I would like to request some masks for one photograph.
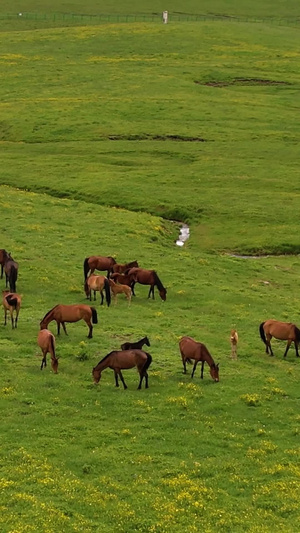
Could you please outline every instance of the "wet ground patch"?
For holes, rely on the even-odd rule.
[[[253,78],[242,78],[238,77],[231,80],[218,80],[220,81],[213,80],[205,82],[195,80],[195,83],[201,85],[213,87],[217,87],[238,86],[286,86],[291,85],[290,83],[285,81],[265,79]]]

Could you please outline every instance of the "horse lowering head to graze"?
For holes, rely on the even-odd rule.
[[[43,329],[39,331],[37,339],[38,346],[41,348],[43,357],[41,365],[41,370],[47,366],[47,362],[46,357],[47,353],[50,353],[51,359],[51,366],[55,375],[58,371],[58,359],[55,353],[55,338],[53,334],[47,329]]]
[[[280,340],[287,340],[287,344],[284,356],[285,358],[292,342],[294,342],[295,349],[297,358],[299,356],[298,347],[300,339],[300,330],[295,324],[291,323],[281,322],[276,320],[270,319],[260,324],[259,328],[260,334],[262,340],[266,346],[266,353],[268,354],[270,349],[270,355],[273,356],[274,354],[272,350],[271,343],[272,336],[273,337]]]
[[[121,379],[124,389],[127,389],[121,370],[126,369],[130,369],[136,366],[140,376],[140,379],[138,389],[141,389],[143,379],[145,379],[145,388],[148,388],[148,375],[147,371],[152,361],[151,355],[141,350],[134,349],[132,350],[112,351],[107,355],[94,367],[92,372],[94,381],[95,384],[99,383],[102,371],[107,368],[110,368],[114,370],[116,388],[119,386],[118,377]]]
[[[186,362],[191,363],[191,360],[194,360],[194,364],[191,376],[193,378],[198,363],[200,360],[202,364],[201,369],[201,379],[203,379],[204,364],[206,361],[210,368],[210,374],[212,378],[215,382],[219,382],[219,365],[215,363],[211,355],[205,345],[199,342],[196,342],[192,337],[185,336],[180,339],[179,346],[182,359],[184,371],[186,374]]]
[[[167,289],[164,287],[155,270],[148,270],[140,268],[131,268],[127,273],[131,280],[131,288],[133,289],[135,283],[146,285],[150,285],[149,293],[148,294],[148,299],[152,293],[152,299],[154,299],[154,287],[156,286],[158,289],[160,297],[164,302],[166,299]]]
[[[10,292],[9,290],[3,290],[2,293],[2,302],[4,310],[4,316],[5,320],[4,325],[8,324],[7,323],[7,312],[9,312],[11,317],[12,329],[17,328],[19,313],[21,305],[22,298],[20,294]],[[15,314],[15,319],[14,317]]]

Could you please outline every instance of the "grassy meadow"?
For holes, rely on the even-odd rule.
[[[258,331],[259,323],[269,318],[300,323],[297,287],[300,275],[298,213],[298,155],[299,29],[284,25],[224,22],[104,24],[73,27],[32,27],[1,19],[0,155],[0,209],[2,224],[1,248],[8,249],[19,263],[18,290],[24,297],[17,331],[1,325],[0,343],[1,473],[0,529],[2,533],[107,532],[235,532],[264,533],[278,531],[294,533],[299,517],[299,363],[292,348],[284,361],[284,342],[273,341],[274,359],[266,355]],[[91,255],[113,255],[119,263],[137,259],[142,267],[155,269],[168,291],[167,302],[147,300],[148,288],[138,285],[130,308],[122,297],[110,308],[95,303],[99,320],[89,341],[85,322],[67,325],[68,334],[55,339],[60,373],[53,375],[50,364],[41,372],[36,339],[42,316],[57,303],[86,303],[83,287],[83,259]],[[153,362],[149,370],[149,389],[137,391],[138,376],[135,370],[123,371],[129,389],[115,388],[112,369],[104,371],[99,386],[93,386],[91,372],[99,360],[126,340],[136,340],[145,335],[150,337]],[[193,381],[183,371],[177,343],[182,335],[189,335],[205,343],[220,366],[220,383],[213,383],[205,366],[203,381],[198,368]],[[269,4],[221,2],[203,3],[203,12],[263,16]],[[80,12],[79,3],[31,3],[26,9],[38,12]],[[190,223],[191,236],[182,249],[174,245],[180,228],[176,220]],[[239,333],[238,361],[230,360],[229,334],[234,326]],[[272,4],[274,16],[283,17],[295,12],[295,2]],[[115,4],[87,5],[86,12],[117,13]],[[138,7],[142,14],[166,8],[159,3]],[[201,13],[193,1],[185,4],[185,13]],[[1,3],[1,13],[25,8]],[[136,3],[126,3],[118,11],[135,12]],[[231,254],[259,254],[250,260]]]

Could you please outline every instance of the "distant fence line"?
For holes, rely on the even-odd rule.
[[[75,14],[53,13],[35,13],[24,12],[20,13],[0,13],[0,20],[19,19],[23,19],[33,21],[52,21],[78,22],[98,24],[103,23],[148,22],[162,22],[162,14],[132,14],[128,15],[120,14],[112,14],[108,15],[104,14]],[[242,16],[236,17],[232,16],[212,15],[199,15],[177,14],[168,12],[168,22],[186,22],[209,21],[245,22],[256,23],[264,23],[278,25],[299,25],[300,19],[293,17],[288,18],[262,17],[253,17]]]

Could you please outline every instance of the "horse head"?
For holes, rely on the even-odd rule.
[[[94,381],[94,384],[98,384],[100,380],[101,376],[101,371],[96,369],[96,367],[94,367],[92,372]]]
[[[210,373],[212,378],[215,382],[219,382],[219,364],[215,364],[213,363],[210,368]]]
[[[166,298],[167,290],[168,289],[164,288],[160,290],[159,289],[159,294],[162,300],[165,301],[166,301]]]

